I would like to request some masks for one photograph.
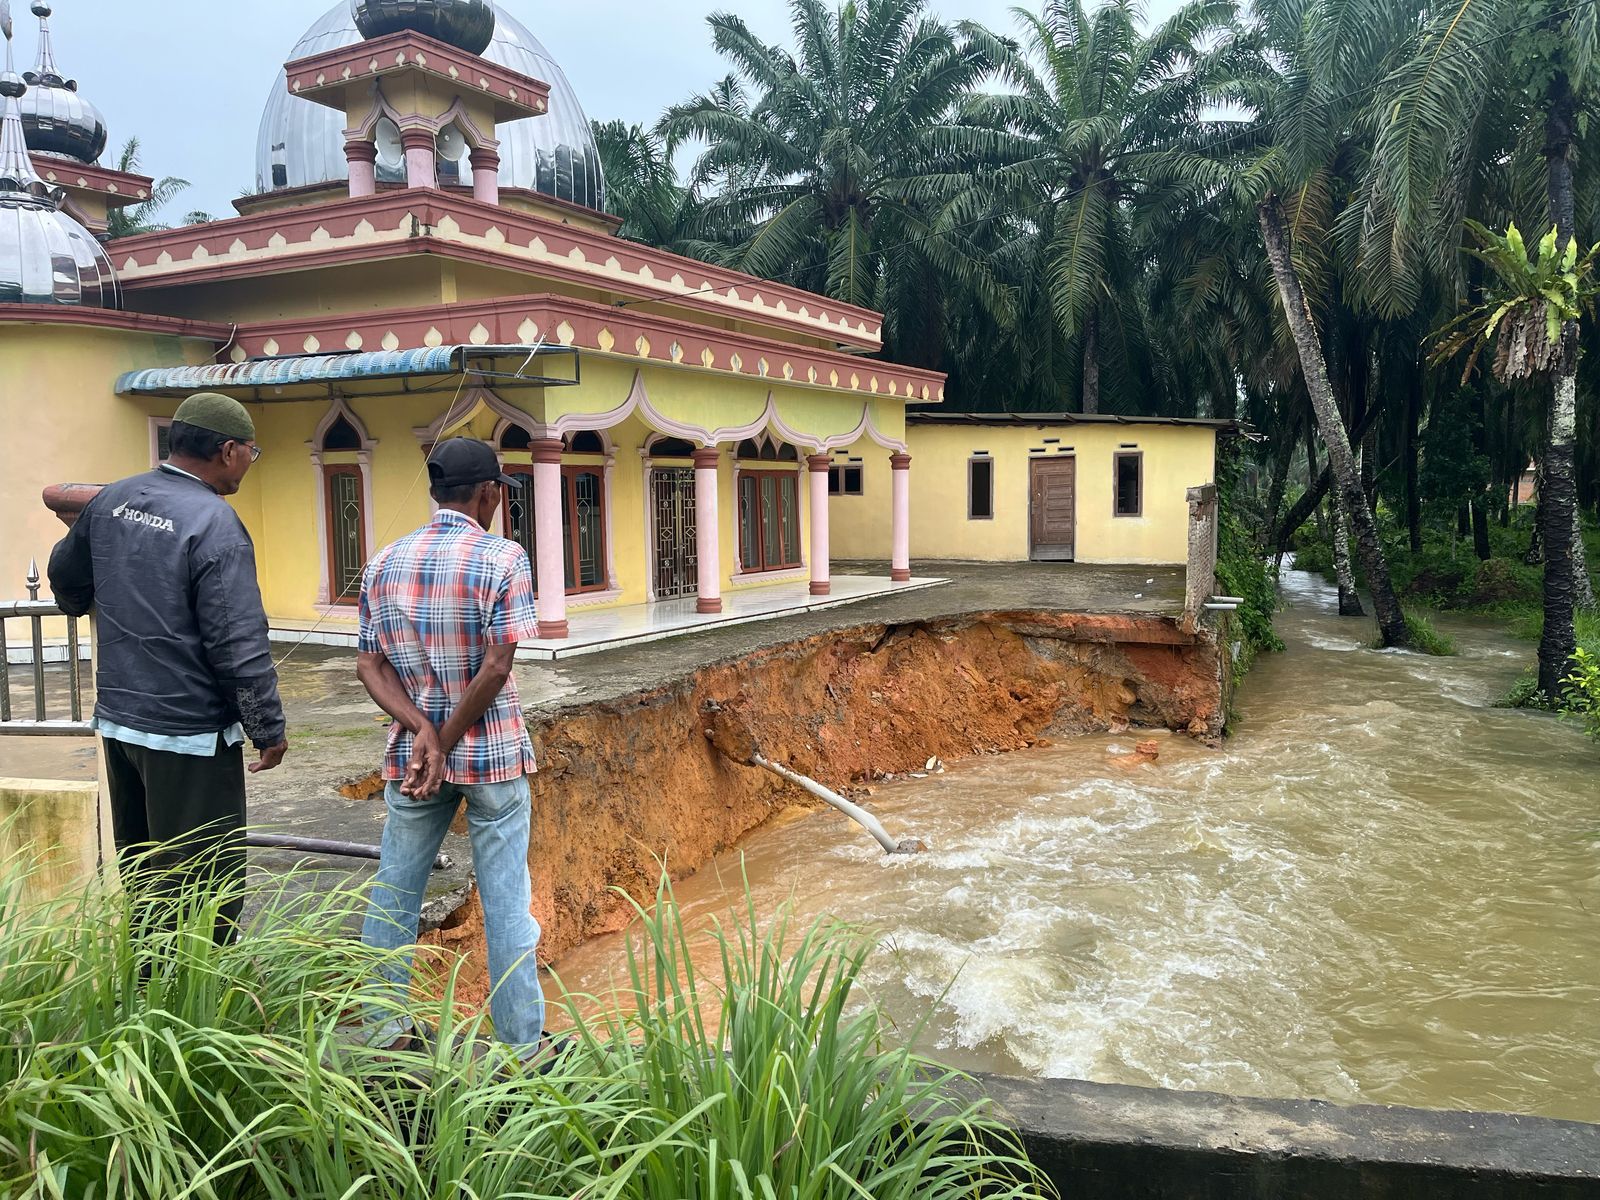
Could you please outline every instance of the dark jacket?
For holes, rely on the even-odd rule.
[[[283,742],[285,726],[250,537],[234,510],[204,483],[174,470],[160,469],[110,485],[94,498],[50,557],[49,580],[59,607],[71,616],[83,615],[95,607],[98,656],[96,717],[144,732],[177,735],[217,732],[238,721],[257,748]]]

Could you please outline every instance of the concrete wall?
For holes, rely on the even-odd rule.
[[[1025,562],[1030,556],[1030,458],[1070,455],[1076,459],[1076,562],[1178,564],[1187,561],[1187,489],[1214,480],[1215,431],[1209,427],[1100,424],[1045,424],[1030,426],[918,423],[908,429],[911,456],[911,558]],[[1143,508],[1138,517],[1113,516],[1114,456],[1132,450],[1143,454]],[[968,514],[968,462],[983,451],[994,463],[993,517],[972,520]]]
[[[13,861],[29,872],[23,894],[33,899],[49,899],[80,885],[92,876],[99,859],[99,787],[97,783],[0,778],[0,870]]]
[[[1063,1197],[1084,1200],[1418,1200],[1446,1197],[1474,1200],[1573,1200],[1600,1195],[1600,1127],[1582,1123],[1495,1113],[1435,1111],[1383,1106],[1342,1107],[1318,1101],[1282,1101],[1061,1080],[1031,1080],[979,1075],[972,1091],[995,1101],[1002,1116],[1020,1132],[1031,1159],[1053,1180]]]

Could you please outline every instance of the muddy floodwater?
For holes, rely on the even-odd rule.
[[[1444,621],[1462,653],[1450,660],[1366,649],[1367,624],[1336,617],[1331,591],[1307,575],[1287,571],[1278,626],[1289,650],[1259,662],[1238,696],[1238,730],[1221,750],[1159,734],[1160,761],[1130,767],[1114,761],[1133,750],[1134,735],[1068,737],[1050,747],[961,763],[938,775],[879,786],[870,803],[895,835],[919,835],[932,849],[914,858],[885,858],[857,827],[828,810],[775,820],[678,888],[691,922],[703,922],[739,895],[741,862],[764,912],[790,900],[803,918],[829,912],[863,924],[883,940],[867,964],[866,987],[903,1030],[926,1019],[918,1048],[967,1069],[1281,1097],[1509,1111],[1600,1122],[1600,749],[1569,722],[1492,707],[1532,660],[1533,648],[1476,623]],[[569,990],[601,995],[623,974],[621,935],[589,942],[556,965]]]

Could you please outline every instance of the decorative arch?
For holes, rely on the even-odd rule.
[[[462,98],[457,96],[449,109],[433,122],[436,133],[454,122],[462,131],[464,138],[471,149],[480,150],[499,151],[500,141],[490,134],[483,131],[474,123]]]
[[[468,425],[482,412],[491,412],[499,418],[490,439],[498,447],[504,439],[507,430],[514,425],[526,430],[534,440],[545,436],[543,424],[527,413],[510,404],[487,387],[468,388],[460,398],[428,425],[413,428],[413,434],[424,453],[428,453],[439,440]]]
[[[696,447],[693,440],[655,432],[647,439],[644,450],[645,457],[689,458]]]
[[[874,424],[870,402],[863,402],[861,419],[852,431],[827,437],[805,434],[788,425],[778,413],[774,394],[769,391],[766,404],[760,416],[748,424],[710,429],[670,418],[656,409],[650,399],[640,370],[636,370],[628,397],[617,408],[601,413],[568,413],[552,422],[535,427],[540,437],[560,438],[582,429],[610,430],[636,414],[655,432],[684,439],[708,447],[727,442],[737,442],[766,434],[814,454],[824,453],[867,437],[891,453],[908,453],[906,444],[881,433]]]
[[[374,80],[371,86],[373,104],[366,117],[360,124],[344,129],[345,142],[360,141],[374,141],[376,134],[376,128],[379,121],[386,117],[398,128],[403,128],[403,119],[396,109],[388,102],[383,92],[380,81]]]
[[[376,545],[372,483],[372,456],[378,444],[343,395],[335,395],[314,429],[307,446],[317,488],[316,517],[321,566],[317,604],[344,611],[357,603],[362,572]],[[329,446],[330,433],[337,436],[342,445]]]

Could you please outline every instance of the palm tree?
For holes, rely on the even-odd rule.
[[[1235,183],[1239,193],[1256,198],[1256,217],[1333,479],[1336,543],[1343,520],[1348,520],[1372,597],[1383,645],[1406,645],[1410,635],[1379,538],[1377,521],[1331,380],[1322,328],[1340,311],[1349,312],[1341,284],[1348,282],[1349,262],[1340,260],[1336,237],[1341,201],[1364,172],[1359,128],[1372,85],[1384,76],[1390,55],[1406,36],[1407,5],[1386,0],[1272,0],[1258,5],[1259,70],[1241,81],[1239,97],[1256,109],[1264,150]],[[1369,357],[1364,350],[1347,358],[1346,385],[1359,378],[1364,388]],[[1341,591],[1353,590],[1353,579]]]
[[[973,177],[951,164],[971,162],[974,136],[953,120],[957,104],[991,69],[979,45],[923,13],[923,0],[851,0],[834,9],[820,0],[792,0],[794,52],[762,42],[739,16],[721,12],[709,18],[715,47],[734,64],[735,78],[668,110],[660,126],[670,148],[685,140],[705,145],[691,175],[690,186],[705,190],[703,218],[727,248],[719,260],[755,275],[782,279],[842,300],[883,310],[888,353],[917,365],[942,366],[948,357],[946,293],[959,293],[997,313],[1008,313],[1013,299],[981,249],[982,221]]]
[[[1374,147],[1375,184],[1392,198],[1382,224],[1401,285],[1432,265],[1426,247],[1439,244],[1455,252],[1478,157],[1462,151],[1476,146],[1476,133],[1485,123],[1509,121],[1520,163],[1542,165],[1544,213],[1531,227],[1554,227],[1558,247],[1575,238],[1579,192],[1574,183],[1574,153],[1583,125],[1579,114],[1596,99],[1594,61],[1600,49],[1600,7],[1590,0],[1563,6],[1544,0],[1453,0],[1427,7],[1408,61],[1394,74],[1377,110],[1384,115]],[[1580,570],[1586,575],[1577,534],[1576,429],[1579,328],[1574,317],[1563,322],[1558,332],[1539,496],[1539,527],[1544,559],[1544,620],[1539,649],[1539,690],[1548,697],[1558,696],[1576,641],[1574,619]]]
[[[148,198],[136,206],[110,209],[105,236],[107,240],[162,230],[170,227],[156,220],[158,213],[190,185],[188,181],[174,176],[168,176],[153,182]],[[139,169],[139,140],[131,136],[122,148],[116,170],[135,174]],[[209,214],[197,210],[186,215],[182,224],[206,223],[213,219]]]
[[[1026,43],[1022,48],[968,25],[967,31],[997,63],[1008,92],[972,97],[965,106],[966,121],[990,131],[984,155],[1002,165],[999,173],[1037,228],[1038,270],[1060,335],[1076,343],[1081,362],[1080,406],[1086,414],[1100,411],[1104,335],[1111,330],[1125,356],[1129,341],[1143,342],[1147,333],[1137,305],[1145,256],[1132,228],[1143,210],[1156,201],[1172,205],[1186,193],[1221,185],[1223,165],[1186,145],[1183,134],[1204,124],[1203,110],[1219,93],[1221,57],[1205,53],[1201,45],[1226,29],[1236,13],[1231,0],[1194,0],[1149,34],[1142,33],[1142,9],[1136,0],[1113,0],[1089,13],[1082,0],[1048,0],[1040,14],[1017,10]]]
[[[604,172],[608,205],[613,213],[623,218],[620,236],[683,253],[697,218],[694,192],[679,182],[665,141],[658,133],[616,120],[607,122],[592,121],[592,128]]]

